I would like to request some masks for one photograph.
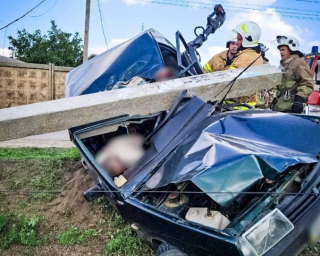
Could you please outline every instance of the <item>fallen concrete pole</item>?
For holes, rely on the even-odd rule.
[[[219,72],[178,79],[145,85],[133,88],[122,89],[56,100],[9,108],[0,110],[0,141],[9,140],[34,135],[58,131],[100,120],[123,115],[145,114],[168,110],[181,91],[186,89],[190,95],[195,95],[205,101],[221,99],[227,90],[226,88],[218,97],[215,97],[233,78],[237,76],[242,69]],[[236,82],[229,94],[228,98],[247,96],[263,89],[269,89],[280,83],[281,75],[277,68],[268,64],[264,65],[252,67],[243,74]]]

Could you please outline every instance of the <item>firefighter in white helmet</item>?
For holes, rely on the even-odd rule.
[[[261,35],[261,30],[258,24],[254,22],[248,21],[244,21],[237,25],[232,31],[237,34],[237,44],[239,53],[235,59],[229,69],[243,68],[249,66],[255,59],[256,61],[251,65],[262,65],[264,61],[262,56],[260,47],[259,42]],[[234,99],[230,99],[225,102],[229,104],[236,103],[244,103],[250,105],[251,107],[255,107],[257,102],[257,92],[252,95]],[[235,110],[241,109],[243,110],[248,108],[242,107],[234,107]]]
[[[232,69],[246,67],[252,63],[256,59],[261,56],[253,65],[259,65],[263,64],[263,59],[260,54],[261,50],[259,45],[259,41],[261,36],[261,30],[258,24],[254,22],[250,21],[244,21],[237,25],[233,30],[234,33],[237,33],[237,44],[241,52],[237,56],[237,57],[233,62],[229,69]]]
[[[227,50],[224,51],[215,55],[203,66],[203,70],[207,73],[230,69],[229,68],[235,58],[237,53],[238,53],[238,48],[236,44],[237,39],[237,35],[236,33],[232,33],[227,42],[226,45]]]
[[[308,97],[313,91],[313,79],[312,74],[308,65],[301,57],[304,55],[300,52],[299,46],[299,42],[296,38],[289,36],[280,35],[275,38],[277,39],[271,42],[273,46],[275,46],[279,49],[282,60],[280,62],[283,74],[281,84],[277,86],[277,96],[273,103],[272,109],[276,111],[298,113],[302,113],[304,108],[305,103],[307,103]]]

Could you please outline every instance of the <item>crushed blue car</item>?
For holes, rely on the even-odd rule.
[[[287,256],[298,255],[311,239],[318,236],[316,227],[320,213],[320,121],[317,117],[279,113],[268,110],[250,109],[243,111],[233,111],[227,106],[213,102],[206,102],[183,91],[173,104],[170,110],[147,115],[121,116],[69,129],[70,137],[81,153],[84,167],[96,184],[84,193],[85,200],[90,201],[97,197],[105,196],[124,219],[128,222],[141,238],[153,248],[156,256],[197,256]],[[196,50],[203,42],[201,35],[187,45],[181,34],[177,32],[177,44],[175,48],[165,37],[151,29],[125,43],[98,56],[72,71],[67,77],[66,96],[73,96],[109,90],[119,81],[126,81],[135,76],[142,76],[149,79],[153,79],[155,72],[162,67],[169,66],[179,68],[179,76],[200,75],[202,71]],[[143,137],[144,155],[121,175],[126,179],[120,186],[111,175],[97,163],[96,156],[110,141],[127,133],[129,126],[134,127],[133,131]],[[184,46],[186,52],[180,53],[180,41]],[[214,32],[212,28],[206,32]],[[224,21],[225,17],[219,17]]]
[[[183,93],[168,113],[154,113],[147,116],[124,116],[70,129],[71,138],[80,151],[85,167],[96,185],[83,194],[88,201],[98,196],[105,195],[125,220],[134,226],[137,234],[162,255],[169,251],[177,253],[171,255],[215,255],[219,256],[234,255],[244,256],[251,255],[294,255],[303,248],[308,240],[307,231],[320,214],[319,190],[320,186],[320,168],[319,157],[320,145],[319,120],[308,117],[278,113],[267,110],[228,111],[217,113],[213,112],[213,105]],[[135,125],[137,131],[145,137],[144,146],[146,152],[140,160],[123,174],[128,182],[118,188],[112,177],[96,163],[96,153],[112,139],[123,134],[124,125]]]

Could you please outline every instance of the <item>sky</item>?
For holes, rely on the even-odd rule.
[[[212,11],[210,6],[221,3],[225,8],[227,17],[225,22],[204,44],[200,49],[203,64],[215,54],[224,50],[226,42],[233,28],[242,21],[250,20],[256,22],[261,27],[262,33],[260,42],[270,48],[266,55],[270,60],[270,64],[279,65],[280,57],[277,49],[272,48],[270,41],[275,39],[276,35],[290,35],[296,37],[300,42],[301,52],[310,53],[312,45],[320,46],[320,2],[316,0],[264,0],[260,1],[252,0],[223,0],[219,1],[203,0],[158,0],[153,2],[168,3],[163,4],[152,3],[148,0],[100,0],[108,47],[105,42],[101,25],[97,0],[91,0],[91,9],[89,43],[89,54],[99,54],[114,46],[123,42],[141,33],[142,29],[155,28],[175,45],[175,33],[178,29],[188,42],[195,38],[193,31],[196,26],[205,26],[207,17]],[[29,32],[33,32],[39,28],[43,34],[50,29],[50,20],[55,20],[59,28],[64,31],[72,33],[79,32],[82,38],[84,34],[85,8],[86,0],[46,0],[43,4],[23,18],[6,29],[0,30],[0,55],[10,56],[8,36],[16,37],[17,31],[24,28]],[[25,13],[38,4],[42,0],[0,0],[0,26],[1,28]],[[319,20],[310,20],[293,18],[292,16],[302,16],[292,14],[297,8],[301,12],[305,10],[306,17]],[[168,5],[170,3],[192,3],[192,7],[187,7]],[[208,9],[203,9],[204,5]]]

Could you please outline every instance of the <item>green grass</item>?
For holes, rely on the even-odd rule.
[[[93,229],[89,229],[81,230],[77,227],[72,227],[72,228],[64,232],[60,232],[56,235],[56,239],[58,240],[61,245],[72,245],[79,244],[86,240],[91,239],[98,235],[98,233],[97,231]]]
[[[78,160],[81,158],[77,148],[67,149],[45,148],[46,149],[36,148],[0,148],[0,162],[2,159],[2,173],[4,184],[8,190],[16,190],[25,189],[35,191],[59,191],[61,188],[61,181],[63,173],[63,166],[66,160]],[[52,200],[58,194],[54,193],[32,193],[32,197],[41,199]],[[5,161],[15,161],[14,164],[10,164],[10,168],[6,166]],[[18,168],[19,173],[15,172]]]
[[[107,236],[109,240],[106,243],[104,251],[105,255],[119,255],[134,256],[139,255],[144,256],[142,255],[148,256],[152,255],[150,248],[146,245],[142,243],[135,232],[131,229],[129,225],[125,223],[119,214],[115,214],[110,226],[110,229]]]
[[[3,250],[8,249],[12,244],[23,245],[32,248],[36,246],[41,244],[41,241],[38,236],[38,229],[40,221],[40,217],[36,216],[29,218],[22,215],[13,216],[9,215],[8,216],[0,215],[0,248]]]
[[[80,155],[77,149],[52,149],[22,148],[14,149],[0,148],[0,156],[1,182],[8,190],[12,190],[57,191],[61,189],[63,172],[66,168],[80,159]],[[111,206],[104,197],[95,200],[93,204],[103,212],[105,216],[101,218],[99,224],[103,230],[105,225],[109,225],[108,230],[104,232],[108,239],[104,248],[104,255],[151,256],[152,252],[147,245],[143,244],[134,231],[122,220],[121,216],[114,212]],[[23,245],[30,249],[44,243],[44,236],[40,239],[38,235],[39,217],[28,218],[20,215],[0,215],[0,248],[5,249],[9,248],[12,244]],[[71,246],[82,243],[100,235],[100,231],[91,228],[87,228],[72,227],[72,228],[58,233],[52,237],[58,244]],[[23,211],[30,204],[35,201],[29,201],[30,197],[41,199],[50,200],[58,194],[42,193],[36,193],[28,195],[28,200],[18,199],[13,203],[18,205],[19,212]],[[71,217],[76,213],[71,209],[65,209],[60,216]],[[1,193],[0,198],[6,200],[8,195]],[[4,210],[6,206],[2,205]],[[87,175],[84,180],[88,179]]]
[[[53,199],[58,194],[54,193],[46,193],[45,191],[57,191],[61,190],[62,185],[63,167],[63,160],[55,159],[45,159],[41,160],[20,160],[9,166],[3,164],[2,177],[3,175],[3,183],[8,190],[19,190],[40,191],[44,191],[39,193],[33,193],[29,195],[34,198],[45,199],[49,201]],[[18,174],[15,170],[20,170]]]
[[[35,191],[57,191],[61,189],[61,181],[63,173],[63,167],[62,169],[63,164],[61,160],[44,160],[46,161],[42,161],[41,167],[38,174],[32,179],[31,178],[30,186],[31,184],[31,189]],[[33,196],[33,197],[41,199],[45,199],[49,201],[53,199],[58,194],[54,193],[35,193],[31,195]]]
[[[35,159],[52,159],[61,160],[65,159],[74,160],[79,160],[81,157],[79,151],[75,148],[68,149],[50,148],[0,148],[0,159],[12,160]]]

